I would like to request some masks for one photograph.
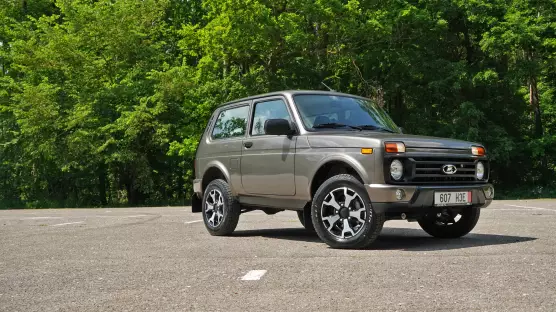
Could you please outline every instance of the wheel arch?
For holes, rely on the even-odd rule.
[[[334,157],[329,157],[320,162],[311,176],[311,181],[309,185],[309,193],[312,199],[320,185],[330,177],[337,174],[346,173],[350,174],[357,178],[361,183],[365,183],[369,179],[368,175],[364,169],[356,160],[346,156],[336,156]]]
[[[203,194],[209,183],[216,179],[222,179],[229,183],[230,183],[230,176],[228,172],[223,164],[219,162],[212,162],[207,165],[207,169],[204,172],[202,177],[201,188]]]

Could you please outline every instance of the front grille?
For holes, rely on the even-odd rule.
[[[426,157],[416,157],[407,159],[414,164],[413,165],[414,170],[410,181],[417,183],[432,183],[443,182],[447,183],[460,182],[475,182],[476,180],[475,174],[476,166],[476,160],[471,158],[448,158]],[[454,165],[457,170],[455,174],[448,175],[444,173],[442,169],[446,165]]]
[[[433,156],[411,155],[404,157],[387,157],[384,163],[384,172],[387,184],[411,184],[420,185],[443,184],[463,184],[484,183],[488,182],[489,168],[488,160],[484,157],[464,156]],[[402,161],[404,165],[404,178],[400,181],[395,181],[390,176],[390,163],[395,159]],[[485,169],[485,176],[483,180],[476,180],[476,163],[479,161],[483,162]],[[456,167],[457,171],[453,174],[445,174],[442,169],[444,165],[452,165]]]

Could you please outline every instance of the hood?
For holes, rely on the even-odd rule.
[[[358,144],[358,146],[342,146],[345,147],[360,147],[360,144],[356,143],[356,142],[366,138],[376,141],[375,143],[382,145],[381,143],[387,141],[403,142],[407,148],[413,148],[417,149],[422,148],[445,149],[469,149],[473,146],[483,146],[480,144],[459,140],[427,136],[404,134],[390,133],[374,131],[320,131],[318,132],[312,132],[308,134],[309,144],[313,147],[330,147],[330,142],[325,141],[330,140],[335,141],[333,139],[342,137],[341,141],[345,142],[349,145]],[[334,144],[333,145],[338,146],[338,144]]]

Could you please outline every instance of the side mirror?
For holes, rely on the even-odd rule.
[[[284,119],[269,119],[265,121],[264,128],[265,134],[272,135],[289,135],[287,136],[294,134],[294,130],[292,126],[288,120]]]
[[[398,127],[400,131],[400,133],[403,133],[401,134],[405,133],[405,129],[402,127]]]

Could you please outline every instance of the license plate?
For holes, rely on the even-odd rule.
[[[472,195],[471,191],[467,191],[463,192],[434,192],[434,205],[437,206],[466,205],[470,205],[471,203]]]

